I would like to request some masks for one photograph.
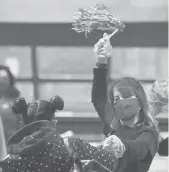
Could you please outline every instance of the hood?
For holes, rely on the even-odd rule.
[[[45,121],[38,121],[27,125],[21,129],[8,140],[8,146],[13,148],[13,153],[17,155],[24,156],[34,156],[45,149],[49,147],[48,142],[53,143],[57,140],[58,140],[62,143],[60,144],[64,144],[63,140],[58,134],[57,136],[55,126],[52,122],[43,120]]]

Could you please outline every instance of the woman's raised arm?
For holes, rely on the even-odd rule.
[[[92,102],[95,109],[99,116],[99,117],[104,124],[104,127],[103,132],[106,136],[109,133],[110,129],[110,119],[114,119],[113,118],[113,110],[112,112],[110,107],[108,112],[108,107],[109,101],[108,103],[107,89],[108,85],[107,84],[108,60],[109,57],[110,59],[110,53],[112,50],[109,39],[107,34],[104,34],[102,38],[96,43],[94,47],[94,51],[96,58],[96,66],[93,70],[93,75],[92,94]]]

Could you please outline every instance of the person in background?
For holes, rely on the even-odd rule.
[[[118,172],[124,172],[128,171],[133,172],[147,172],[156,153],[158,149],[158,136],[159,132],[157,122],[153,115],[150,112],[149,106],[146,95],[142,86],[139,81],[131,77],[127,77],[116,79],[110,84],[107,90],[107,66],[108,60],[111,56],[110,52],[112,51],[109,39],[107,34],[104,34],[102,39],[101,39],[95,44],[94,51],[97,59],[96,66],[93,71],[94,75],[92,90],[92,102],[100,118],[103,122],[107,129],[106,137],[112,135],[118,137],[122,141],[124,145],[126,150],[122,157],[119,160],[119,164],[116,170]],[[112,110],[113,121],[107,120],[106,112],[107,102],[112,106]]]
[[[0,112],[4,126],[5,136],[6,136],[6,140],[18,129],[19,125],[19,121],[15,115],[14,116],[11,110],[11,105],[13,101],[14,100],[20,96],[20,93],[15,86],[15,79],[13,75],[8,67],[3,65],[0,65]]]
[[[13,172],[23,171],[36,172],[47,172],[45,171],[54,172],[63,172],[61,171],[68,172],[81,172],[82,167],[81,163],[72,156],[71,152],[72,148],[67,144],[61,136],[57,134],[55,127],[51,121],[45,121],[43,120],[28,124],[25,126],[9,139],[8,145],[15,145],[17,148],[15,153],[8,155],[5,150],[6,144],[0,139],[0,148],[2,152],[0,152],[0,171]],[[0,130],[0,138],[1,136],[3,130]],[[0,122],[0,128],[2,128],[2,124]]]
[[[13,110],[16,113],[22,113],[23,117],[24,124],[22,128],[15,133],[8,141],[8,146],[14,148],[13,152],[8,155],[5,151],[2,159],[1,157],[0,167],[4,171],[12,172],[23,171],[28,171],[32,172],[39,171],[43,172],[48,171],[53,172],[57,171],[72,172],[86,172],[94,170],[100,172],[107,172],[114,171],[117,160],[119,158],[123,155],[125,151],[124,146],[120,140],[114,137],[108,138],[96,148],[83,140],[79,139],[75,139],[67,137],[66,138],[57,133],[56,127],[52,120],[54,116],[54,112],[58,109],[63,109],[63,102],[58,101],[58,96],[54,96],[50,101],[41,100],[26,104],[26,101],[22,98],[19,99],[14,103]],[[116,146],[110,143],[116,142]],[[4,142],[4,148],[6,145]]]
[[[110,149],[111,145],[110,143],[115,141],[117,139],[113,137],[106,140],[98,147],[95,147],[91,145],[87,142],[83,140],[76,138],[77,139],[71,138],[69,137],[69,140],[75,145],[76,149],[75,155],[76,154],[78,154],[78,159],[81,160],[89,160],[87,168],[92,166],[93,169],[94,167],[93,163],[94,164],[98,167],[103,170],[109,170],[113,171],[116,167],[116,165],[118,162],[117,158],[120,158],[121,154],[123,154],[125,150],[123,145],[120,141],[116,141],[116,146],[114,145],[115,146],[111,148]],[[50,121],[52,124],[54,117],[54,113],[59,110],[63,110],[64,106],[64,102],[62,98],[58,96],[54,96],[54,97],[49,100],[51,101],[42,100],[34,101],[30,103],[27,104],[24,98],[20,98],[15,101],[12,107],[13,111],[16,115],[18,115],[22,114],[23,122],[23,126],[31,124],[31,123],[39,121],[44,120]],[[8,147],[12,148],[10,153],[14,154],[17,152],[18,148],[15,144],[11,144],[10,145],[8,141]],[[59,135],[64,138],[66,138],[69,136],[64,136],[66,135],[64,134]]]
[[[166,113],[168,116],[168,84],[169,80],[168,78],[166,79],[160,79],[154,82],[151,87],[149,94],[149,101],[152,113],[153,113],[155,117],[159,114],[162,113]],[[163,138],[160,136],[159,135],[159,140],[160,142],[158,151],[159,155],[164,156],[168,156],[168,136],[167,138]]]
[[[24,125],[14,135],[9,138],[8,142],[8,146],[16,149],[11,153],[7,155],[7,150],[6,146],[5,139],[3,132],[3,124],[0,117],[0,169],[3,171],[13,172],[22,171],[28,171],[33,172],[38,171],[42,172],[48,171],[53,172],[57,171],[73,172],[75,171],[80,172],[79,170],[82,168],[78,162],[78,160],[75,160],[71,153],[72,148],[67,143],[56,131],[55,125],[52,121],[54,117],[54,112],[57,110],[62,110],[64,106],[64,102],[59,96],[55,96],[49,101],[41,100],[26,104],[26,101],[22,98],[16,100],[13,107],[13,111],[16,113],[21,113],[23,117]]]
[[[36,100],[29,103],[26,103],[25,99],[23,98],[19,98],[15,100],[12,106],[12,110],[15,115],[16,113],[16,116],[23,116],[19,119],[22,119],[23,123],[23,125],[26,125],[32,122],[38,121],[41,120],[45,120],[52,121],[54,120],[54,116],[56,111],[60,111],[63,110],[64,106],[64,100],[59,96],[57,95],[53,97],[48,101],[44,100]]]

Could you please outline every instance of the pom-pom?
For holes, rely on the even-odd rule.
[[[15,100],[12,107],[12,111],[16,114],[21,114],[25,112],[27,112],[27,106],[26,102],[24,98],[19,98]]]
[[[78,13],[75,14],[75,22],[73,23],[73,27],[72,29],[79,33],[81,32],[85,32],[85,36],[87,36],[87,34],[94,30],[111,31],[119,30],[122,31],[125,27],[125,25],[117,19],[115,18],[113,14],[109,13],[109,12],[105,6],[101,4],[98,4],[93,7],[91,7],[88,9],[79,9]]]
[[[63,99],[59,96],[54,96],[54,97],[50,99],[51,105],[52,103],[52,109],[53,107],[54,111],[59,110],[63,110],[64,108],[64,103]]]
[[[108,137],[102,142],[102,143],[101,145],[103,149],[106,149],[113,153],[117,159],[121,158],[126,150],[125,147],[125,146],[122,142],[117,136],[113,135],[112,135]]]

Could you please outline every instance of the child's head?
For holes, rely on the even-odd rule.
[[[41,100],[33,101],[27,104],[24,98],[20,98],[15,101],[12,108],[14,113],[17,114],[22,114],[23,120],[25,125],[26,124],[36,121],[41,120],[46,120],[51,121],[54,117],[54,113],[57,111],[63,110],[64,106],[64,102],[62,98],[58,96],[55,96],[51,98],[50,101],[45,100]]]

